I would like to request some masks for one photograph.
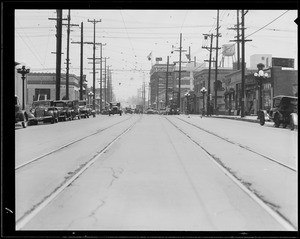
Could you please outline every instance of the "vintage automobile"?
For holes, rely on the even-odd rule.
[[[68,105],[66,100],[56,100],[54,101],[53,102],[53,106],[57,108],[58,112],[58,117],[60,121],[72,120],[72,113]]]
[[[41,100],[37,101],[33,101],[32,106],[30,112],[34,115],[34,119],[29,120],[32,122],[29,124],[38,124],[38,122],[44,122],[42,123],[50,122],[51,124],[59,122],[58,121],[58,112],[57,108],[53,106],[53,101],[51,100]]]
[[[128,114],[132,114],[133,113],[133,109],[132,111],[131,107],[125,107],[125,114],[130,113]]]
[[[298,97],[289,96],[283,95],[279,95],[273,98],[273,108],[268,112],[265,110],[261,110],[258,115],[259,121],[261,125],[264,125],[266,120],[269,120],[274,122],[274,126],[278,128],[282,123],[283,128],[285,128],[289,125],[292,131],[293,130],[298,126]]]
[[[122,111],[120,102],[111,102],[110,104],[109,113],[109,117],[112,113],[113,115],[115,114],[119,114],[120,116],[122,115]]]
[[[18,96],[15,95],[15,124],[20,123],[21,123],[22,127],[25,128],[27,127],[28,120],[28,116],[25,110],[22,110],[22,109]]]
[[[91,116],[92,115],[94,117],[96,117],[96,112],[93,108],[93,105],[91,104],[87,104],[87,108],[89,111]]]
[[[79,104],[78,100],[68,100],[66,101],[69,108],[69,111],[71,115],[71,120],[72,120],[76,119],[74,118],[81,119],[80,113]]]
[[[83,100],[79,100],[78,102],[80,114],[81,117],[85,118],[89,118],[90,113],[91,109],[89,108],[87,108],[87,101]]]

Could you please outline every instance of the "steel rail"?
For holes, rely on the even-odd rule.
[[[142,117],[138,117],[140,118],[134,122],[112,140],[98,153],[92,157],[83,165],[70,177],[66,178],[67,179],[63,182],[55,189],[41,201],[35,205],[21,216],[16,222],[16,230],[20,230],[21,229],[36,215],[59,195],[65,189],[79,177],[87,169],[95,163],[102,155],[104,153],[111,147],[113,146],[116,141],[120,139],[123,135],[130,131]]]
[[[230,172],[221,162],[217,160],[202,146],[198,142],[193,139],[186,133],[166,117],[165,117],[170,123],[184,135],[188,137],[193,143],[202,149],[205,154],[211,161],[215,163],[218,168],[222,171],[240,188],[250,197],[260,206],[282,226],[287,230],[290,231],[298,230],[297,229],[292,223],[292,222],[280,213],[279,211],[274,209],[269,206],[261,196],[255,193],[247,186],[235,175]]]
[[[17,170],[26,166],[32,163],[45,157],[63,149],[68,147],[85,139],[95,135],[104,131],[112,127],[128,120],[132,118],[132,116],[126,119],[111,125],[105,128],[98,130],[95,132],[80,138],[70,142],[53,150],[42,155],[38,156],[33,159],[22,164],[17,166],[15,169],[16,170]]]
[[[284,167],[295,172],[297,172],[297,169],[290,166],[281,162],[277,161],[277,160],[272,158],[268,156],[258,152],[248,147],[230,140],[214,133],[205,129],[204,129],[199,126],[182,119],[178,117],[175,117],[178,119],[201,130],[206,132],[217,137],[234,145],[236,145],[242,148],[260,156],[271,161]]]

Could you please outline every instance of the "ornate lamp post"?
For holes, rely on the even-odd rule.
[[[259,93],[259,108],[261,111],[263,107],[262,106],[262,83],[263,79],[267,78],[268,77],[268,73],[264,73],[263,68],[264,68],[264,64],[260,63],[257,65],[258,71],[259,72],[254,73],[254,75],[258,83]]]
[[[19,72],[22,76],[21,75],[22,81],[22,110],[25,110],[25,85],[26,73],[27,75],[30,71],[30,67],[26,68],[25,64],[22,64],[20,69],[19,67],[17,70],[18,74]]]
[[[204,117],[204,109],[205,109],[204,105],[205,101],[204,103],[205,97],[204,96],[207,91],[208,90],[204,87],[201,87],[203,88],[199,91],[203,94],[203,109],[202,114]]]
[[[91,104],[91,97],[94,95],[93,92],[89,92],[88,94],[89,98],[89,104]]]
[[[189,91],[185,94],[186,98],[186,113],[189,114],[189,102],[190,92]]]

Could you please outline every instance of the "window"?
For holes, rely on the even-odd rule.
[[[261,57],[261,60],[265,60],[265,57]]]
[[[35,89],[35,100],[50,100],[50,89]]]

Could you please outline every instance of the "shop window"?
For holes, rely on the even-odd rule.
[[[50,100],[50,89],[35,89],[35,95],[34,99],[37,100]]]

